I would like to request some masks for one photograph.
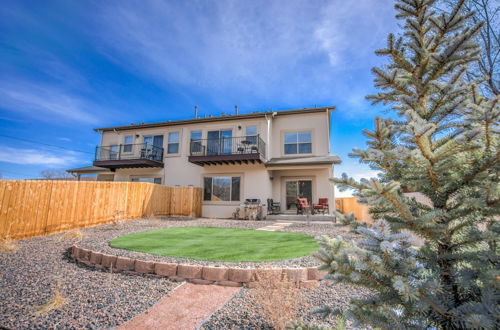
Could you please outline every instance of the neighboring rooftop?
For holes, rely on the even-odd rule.
[[[276,111],[268,111],[256,112],[245,114],[232,114],[217,116],[201,117],[189,119],[167,121],[152,123],[144,123],[110,127],[98,128],[93,129],[98,132],[126,130],[142,128],[147,128],[182,125],[188,124],[210,122],[232,120],[248,119],[257,118],[262,118],[266,116],[273,115],[278,116],[299,114],[316,113],[336,110],[334,106],[329,107],[308,108]]]

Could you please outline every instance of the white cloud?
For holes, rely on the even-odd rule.
[[[41,150],[31,149],[14,148],[5,146],[0,146],[0,162],[10,163],[24,165],[38,165],[65,166],[83,161],[77,157],[73,152],[58,152],[57,154],[50,152]]]
[[[284,6],[282,1],[237,1],[222,0],[195,2],[103,2],[93,17],[93,23],[99,27],[89,32],[96,41],[100,50],[116,62],[131,71],[144,75],[170,87],[174,84],[199,88],[213,97],[215,103],[241,95],[255,103],[279,102],[284,106],[307,102],[324,104],[344,95],[349,83],[331,70],[343,70],[342,64],[351,67],[366,66],[365,56],[373,56],[374,45],[387,29],[387,18],[392,16],[392,3],[382,4],[378,0],[313,2],[297,0],[288,2]],[[350,85],[358,83],[355,76]]]
[[[4,80],[0,82],[0,105],[6,110],[23,114],[29,117],[45,121],[56,122],[67,120],[71,120],[85,123],[96,124],[100,122],[97,112],[104,113],[101,108],[81,97],[76,96],[58,87],[20,80]]]
[[[365,64],[358,62],[363,58],[371,55],[381,39],[385,39],[388,31],[392,27],[385,18],[393,16],[392,7],[392,1],[356,0],[358,1],[336,1],[330,2],[330,5],[322,11],[322,18],[314,32],[314,36],[318,41],[322,49],[328,54],[329,60],[331,65],[339,69],[351,69]]]

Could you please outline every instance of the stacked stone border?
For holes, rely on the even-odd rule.
[[[150,274],[155,276],[166,277],[175,281],[187,281],[196,284],[210,284],[234,287],[246,287],[251,288],[255,286],[260,274],[267,273],[282,279],[286,276],[287,279],[295,283],[302,288],[312,289],[317,287],[327,272],[322,271],[315,267],[301,268],[238,268],[192,265],[163,262],[147,261],[111,255],[86,249],[73,245],[71,248],[71,258],[77,263],[103,270],[104,269],[113,272],[121,272],[129,274],[145,275]]]

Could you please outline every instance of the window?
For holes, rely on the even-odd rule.
[[[163,158],[163,135],[158,135],[154,136],[143,136],[144,145],[141,151],[141,158],[152,159],[152,160],[161,161]]]
[[[191,131],[191,135],[190,138],[191,142],[190,145],[190,149],[191,153],[197,153],[201,152],[202,146],[202,141],[201,143],[202,135],[202,131],[196,130],[198,131]]]
[[[118,145],[110,145],[109,150],[109,159],[112,160],[117,160],[119,154]]]
[[[257,126],[247,126],[246,129],[246,140],[251,142],[253,144],[257,144]]]
[[[179,132],[172,132],[168,133],[168,142],[167,153],[170,154],[175,154],[179,153]]]
[[[310,131],[305,131],[303,132],[289,132],[284,134],[284,154],[308,154],[312,153],[312,135]]]
[[[126,136],[125,135],[124,140],[123,152],[132,152],[132,150],[133,136]]]
[[[240,201],[240,177],[215,176],[213,177],[204,177],[204,201]]]
[[[207,155],[232,154],[232,130],[217,130],[215,131],[207,131]]]
[[[135,178],[131,178],[131,181],[134,182],[147,182],[157,184],[161,184],[162,180],[162,178],[161,177],[151,178],[144,178],[139,177]]]

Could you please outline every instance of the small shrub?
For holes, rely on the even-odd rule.
[[[252,290],[251,295],[257,305],[260,309],[263,317],[266,321],[276,329],[280,330],[284,329],[292,322],[298,319],[300,307],[305,305],[306,301],[301,291],[296,284],[290,281],[285,277],[281,279],[270,273],[262,272],[257,278],[256,287]]]

